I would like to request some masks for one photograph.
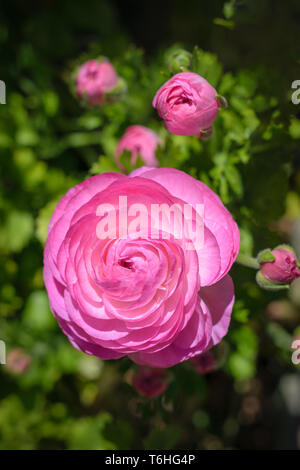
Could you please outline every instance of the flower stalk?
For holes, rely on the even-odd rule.
[[[250,256],[242,253],[239,253],[239,254],[236,260],[237,263],[242,265],[248,267],[255,269],[259,269],[260,268],[260,264],[257,262],[256,258]]]

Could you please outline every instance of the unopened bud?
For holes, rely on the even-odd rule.
[[[259,254],[257,260],[261,265],[259,280],[265,280],[269,283],[280,285],[289,285],[294,280],[300,276],[300,271],[295,253],[293,249],[287,245],[281,245],[272,250],[265,250]]]
[[[176,73],[184,71],[188,71],[190,70],[192,58],[192,54],[185,50],[184,49],[176,48],[177,49],[173,49],[167,53],[166,60],[167,65],[171,73]]]

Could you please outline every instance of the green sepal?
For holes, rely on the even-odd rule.
[[[273,262],[275,259],[275,257],[270,249],[264,249],[258,253],[257,258],[258,263],[263,264],[261,263],[269,262]]]
[[[224,109],[228,108],[228,103],[225,97],[219,94],[216,94],[216,98],[219,102],[220,103],[220,107]]]
[[[207,139],[211,137],[213,133],[213,127],[209,127],[211,128],[203,129],[200,131],[199,138],[203,139]]]
[[[266,290],[272,291],[276,291],[285,289],[289,289],[289,285],[287,284],[275,284],[263,277],[263,276],[260,270],[256,274],[256,280],[258,285],[262,288]]]

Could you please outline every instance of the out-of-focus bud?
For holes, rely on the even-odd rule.
[[[76,93],[81,100],[86,100],[87,104],[92,105],[98,105],[103,102],[105,94],[117,87],[119,80],[118,76],[112,64],[106,58],[102,58],[98,60],[89,60],[79,67],[76,77]]]
[[[15,374],[21,374],[25,373],[30,366],[31,364],[31,360],[30,356],[25,353],[22,348],[14,348],[7,354],[6,363],[6,369],[10,372],[14,373]]]
[[[146,397],[151,398],[156,397],[162,394],[166,389],[168,385],[167,377],[167,373],[166,369],[145,367],[146,366],[140,366],[135,374],[132,379],[132,383],[135,389],[142,395]]]
[[[181,48],[173,48],[167,52],[166,59],[167,66],[171,73],[176,73],[185,71],[189,71],[190,68],[192,63],[192,54],[189,52]]]
[[[150,129],[146,127],[139,125],[134,125],[129,127],[128,127],[125,133],[120,140],[117,146],[116,151],[116,162],[123,171],[123,167],[120,161],[120,157],[124,150],[131,152],[131,158],[130,165],[136,165],[138,155],[140,155],[142,159],[146,166],[155,167],[159,164],[156,158],[155,151],[157,147],[160,142],[158,135]]]
[[[291,247],[287,245],[281,245],[272,250],[265,250],[258,255],[257,260],[261,266],[257,279],[263,283],[266,281],[266,285],[270,284],[281,285],[289,285],[294,280],[300,276],[300,271],[295,253]]]
[[[211,372],[215,369],[216,361],[215,356],[209,351],[206,352],[200,355],[196,356],[189,360],[190,363],[195,366],[195,371],[200,374],[205,374],[209,372]]]

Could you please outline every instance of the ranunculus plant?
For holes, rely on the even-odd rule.
[[[107,143],[104,138],[110,137],[115,123],[107,123],[102,132],[104,147],[109,147],[119,169],[125,173],[130,166],[133,170],[129,175],[113,172],[105,172],[89,178],[69,190],[57,206],[50,221],[44,255],[44,278],[52,311],[63,331],[76,348],[104,359],[117,359],[126,356],[140,365],[155,368],[167,368],[192,358],[199,369],[206,371],[206,358],[212,368],[213,357],[209,350],[221,341],[229,327],[234,300],[234,286],[228,273],[235,260],[247,266],[257,269],[257,283],[264,288],[281,288],[298,276],[299,269],[291,253],[280,249],[254,258],[243,253],[238,256],[240,245],[240,234],[237,224],[216,193],[200,180],[174,168],[155,168],[170,145],[170,135],[174,134],[184,139],[210,137],[220,107],[227,107],[227,102],[201,73],[200,53],[196,48],[193,55],[172,49],[166,60],[172,74],[178,65],[181,69],[154,92],[153,103],[167,130],[165,149],[158,148],[162,140],[152,128],[139,124],[130,125],[120,136]],[[118,73],[108,61],[89,60],[79,68],[76,78],[77,95],[80,99],[85,95],[89,104],[103,103],[105,93],[117,87]],[[219,181],[222,194],[227,178],[236,193],[240,194],[240,177],[233,160],[225,159],[223,150],[212,157],[216,163],[210,174]],[[108,102],[101,112],[108,117],[118,103]],[[129,88],[126,96],[118,98],[130,107],[133,90]],[[138,155],[147,166],[134,169],[138,163]],[[228,152],[233,134],[223,143]],[[130,154],[130,161],[123,165],[121,158]],[[224,111],[225,121],[234,114]],[[89,116],[97,122],[97,114]],[[216,76],[209,79],[216,83]],[[249,111],[247,126],[249,132]]]
[[[177,1],[172,4],[171,29],[163,30],[168,7],[146,9],[152,29],[142,31],[138,10],[128,16],[114,1],[40,2],[33,12],[33,2],[12,2],[3,3],[0,40],[3,53],[1,79],[6,85],[6,105],[0,105],[1,182],[0,187],[0,384],[0,449],[143,449],[274,448],[267,418],[278,414],[270,400],[295,380],[299,369],[300,271],[300,171],[299,160],[300,135],[299,106],[290,99],[300,90],[292,88],[300,78],[297,48],[297,1],[292,8],[279,1],[271,22],[260,2],[225,1],[223,19],[220,2],[186,5],[183,18]],[[279,18],[283,18],[290,34],[280,36]],[[165,48],[174,35],[185,42]],[[200,47],[186,50],[197,34]],[[258,32],[254,18],[262,23]],[[42,273],[44,251],[44,281]]]

